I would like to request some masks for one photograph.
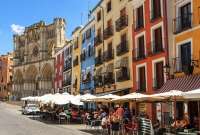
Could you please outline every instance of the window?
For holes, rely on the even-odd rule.
[[[112,7],[111,1],[110,0],[107,4],[107,13],[111,11]]]
[[[145,66],[143,67],[141,67],[137,70],[139,70],[138,73],[138,90],[141,91],[145,91],[146,89],[146,77],[145,70]]]
[[[141,6],[138,8],[137,7],[136,18],[136,29],[138,29],[144,26],[144,20],[143,9],[143,5]]]
[[[100,10],[97,14],[97,21],[99,22],[101,19],[101,12]]]
[[[151,16],[152,21],[153,20],[158,18],[161,17],[161,0],[152,0],[152,9],[151,13],[152,11]]]
[[[89,39],[91,36],[91,29],[88,29],[86,32],[86,39]]]

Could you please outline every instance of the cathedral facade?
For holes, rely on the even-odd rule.
[[[13,74],[14,72],[13,79],[13,89],[12,94],[17,98],[29,96],[35,96],[42,95],[48,93],[54,92],[54,88],[53,84],[54,78],[54,55],[56,50],[64,46],[65,42],[65,20],[61,18],[55,18],[52,24],[45,24],[45,22],[41,21],[30,26],[26,27],[24,33],[21,35],[13,35],[14,43],[14,58]]]

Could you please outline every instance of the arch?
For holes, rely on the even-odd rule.
[[[36,79],[38,73],[37,68],[33,65],[32,65],[28,67],[25,73],[25,77],[28,82],[28,80],[31,81],[36,81],[37,77]]]
[[[23,75],[20,69],[17,69],[14,74],[14,79],[13,77],[14,82],[18,83],[22,83],[23,81]]]
[[[45,80],[52,80],[53,71],[51,65],[48,63],[46,63],[43,67],[41,71],[42,79]]]

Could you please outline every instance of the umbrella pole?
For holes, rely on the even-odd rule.
[[[196,102],[198,103],[198,118],[199,130],[200,128],[200,111],[199,104],[200,106],[200,101]]]

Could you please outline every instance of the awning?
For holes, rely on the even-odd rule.
[[[119,92],[131,89],[132,88],[125,88],[127,89],[123,89],[113,90],[108,92],[104,92],[96,94],[95,96],[102,96],[110,94],[115,94]]]
[[[179,90],[184,92],[194,90],[200,88],[200,75],[189,75],[191,76],[186,76],[173,79],[167,81],[159,91],[158,89],[158,93],[169,92],[167,91],[174,90]]]

